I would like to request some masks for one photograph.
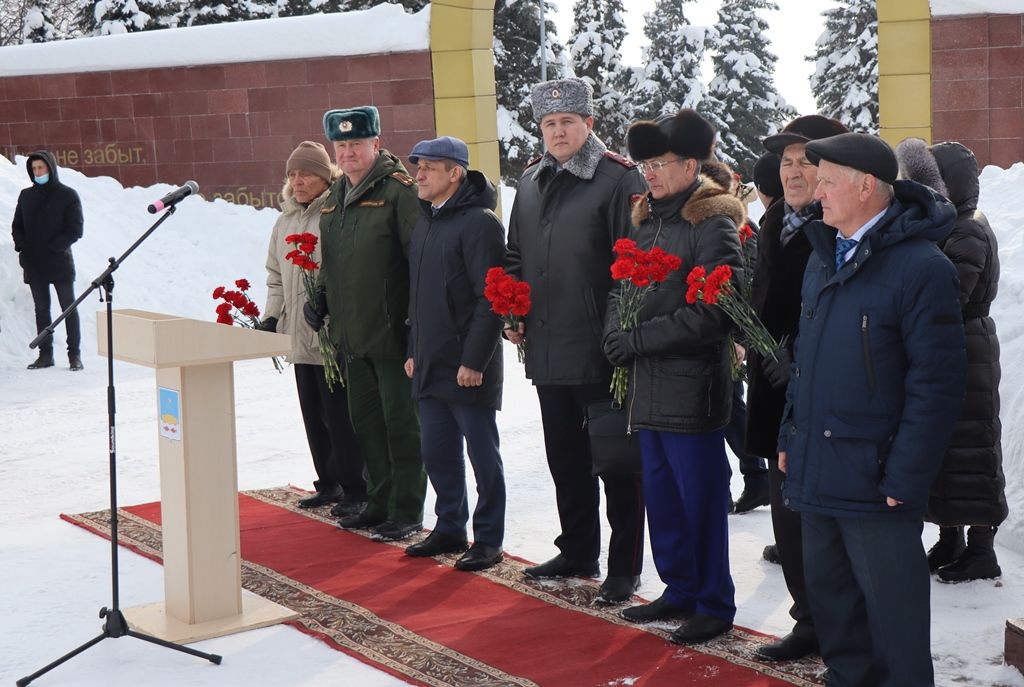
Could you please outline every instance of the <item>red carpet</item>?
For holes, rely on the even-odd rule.
[[[767,638],[742,628],[697,649],[681,648],[664,641],[672,626],[638,628],[620,619],[615,611],[591,606],[597,586],[591,581],[532,581],[521,574],[522,562],[511,560],[482,574],[466,574],[452,569],[453,556],[426,560],[404,556],[403,546],[376,543],[359,534],[339,531],[325,514],[294,509],[297,490],[275,489],[240,495],[244,587],[302,613],[295,626],[364,661],[420,685],[440,685],[643,686],[718,685],[732,687],[761,687],[820,684],[821,663],[806,661],[780,666],[762,664],[752,659],[753,650]],[[125,508],[119,524],[123,545],[159,561],[159,502]],[[109,534],[106,511],[61,517],[100,534]]]

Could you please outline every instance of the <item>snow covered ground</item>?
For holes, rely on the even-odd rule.
[[[8,685],[100,632],[97,609],[110,603],[108,542],[58,519],[58,515],[107,507],[105,362],[95,354],[95,312],[103,307],[94,296],[83,305],[84,373],[71,374],[58,354],[59,367],[33,372],[24,367],[35,355],[25,347],[34,334],[31,298],[21,278],[8,231],[18,190],[28,184],[22,157],[12,163],[0,160],[0,335],[0,539],[0,682]],[[1003,279],[995,313],[1002,339],[1004,448],[1013,518],[997,537],[1003,582],[979,582],[961,586],[933,585],[933,644],[939,685],[1024,685],[1024,677],[1001,664],[1004,618],[1024,615],[1024,557],[1021,545],[1024,504],[1024,431],[1014,423],[1024,408],[1024,377],[1016,364],[1024,354],[1024,252],[1019,228],[1024,225],[1024,207],[1012,203],[1024,181],[1024,163],[1006,171],[990,168],[984,172],[982,204],[1002,241]],[[288,627],[275,627],[199,643],[196,647],[224,655],[221,667],[128,638],[104,642],[39,680],[40,685],[96,686],[110,684],[308,687],[344,684],[374,687],[403,684]],[[262,304],[266,239],[277,212],[192,198],[131,257],[116,275],[115,307],[148,309],[213,320],[212,288],[245,276],[255,284],[253,295]],[[239,482],[242,490],[292,483],[308,487],[313,477],[290,373],[277,374],[268,360],[237,364],[236,382]],[[552,488],[545,464],[537,400],[510,351],[506,355],[505,409],[499,416],[509,487],[507,550],[538,562],[552,555],[557,520]],[[171,187],[122,189],[112,178],[89,178],[65,168],[61,178],[80,192],[86,209],[85,237],[75,246],[79,293],[105,265],[107,257],[120,254],[153,220],[144,207]],[[159,499],[154,383],[150,370],[116,363],[120,504]],[[761,561],[761,550],[771,539],[769,513],[765,508],[731,519],[731,558],[737,590],[738,624],[779,635],[789,630],[788,603],[780,569]],[[121,552],[122,605],[126,607],[162,598],[161,566],[129,552]],[[641,594],[654,599],[662,588],[648,556]],[[737,470],[732,486],[737,496],[743,484]],[[503,206],[508,213],[512,194],[505,194]],[[925,538],[930,545],[936,533],[929,527]]]

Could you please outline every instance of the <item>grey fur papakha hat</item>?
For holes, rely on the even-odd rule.
[[[561,112],[579,114],[584,117],[594,116],[593,90],[588,82],[578,77],[545,81],[536,85],[531,89],[531,102],[535,121],[539,122],[545,115]]]

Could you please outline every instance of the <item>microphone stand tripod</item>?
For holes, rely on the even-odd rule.
[[[114,286],[113,274],[123,261],[177,209],[171,205],[164,214],[130,247],[119,258],[109,257],[109,265],[71,305],[30,343],[30,348],[36,348],[47,336],[52,336],[56,326],[78,307],[83,300],[95,290],[102,288],[101,298],[106,304],[107,326],[107,391],[110,505],[112,604],[110,608],[103,606],[99,612],[99,617],[105,620],[101,634],[93,638],[37,671],[16,681],[17,687],[24,687],[39,677],[107,638],[117,638],[128,636],[208,660],[215,664],[220,664],[222,659],[220,655],[206,653],[178,644],[131,630],[120,608],[118,552],[118,536],[116,460],[115,405],[112,302],[112,293]]]

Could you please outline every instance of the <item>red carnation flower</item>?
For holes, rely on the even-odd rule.
[[[247,291],[250,287],[250,283],[246,279],[242,278],[235,281],[235,286],[243,291]]]
[[[294,244],[298,243],[302,241],[301,234],[290,234],[285,237],[284,241],[287,243]]]
[[[314,252],[316,244],[312,242],[304,242],[299,244],[299,250],[308,255],[312,254]]]
[[[259,317],[260,312],[256,304],[249,300],[242,308],[242,313],[246,316],[256,318],[254,317]]]
[[[222,297],[226,290],[224,286],[219,286],[215,288],[212,294],[212,298],[216,300],[222,298]]]
[[[739,228],[739,236],[741,244],[742,245],[753,236],[753,230],[749,224],[745,224]]]
[[[222,314],[218,314],[217,319],[216,318],[217,323],[229,325],[233,325],[234,321],[231,315]]]
[[[223,302],[217,305],[215,310],[218,316],[230,316],[231,311],[233,307],[231,303],[227,302]]]

